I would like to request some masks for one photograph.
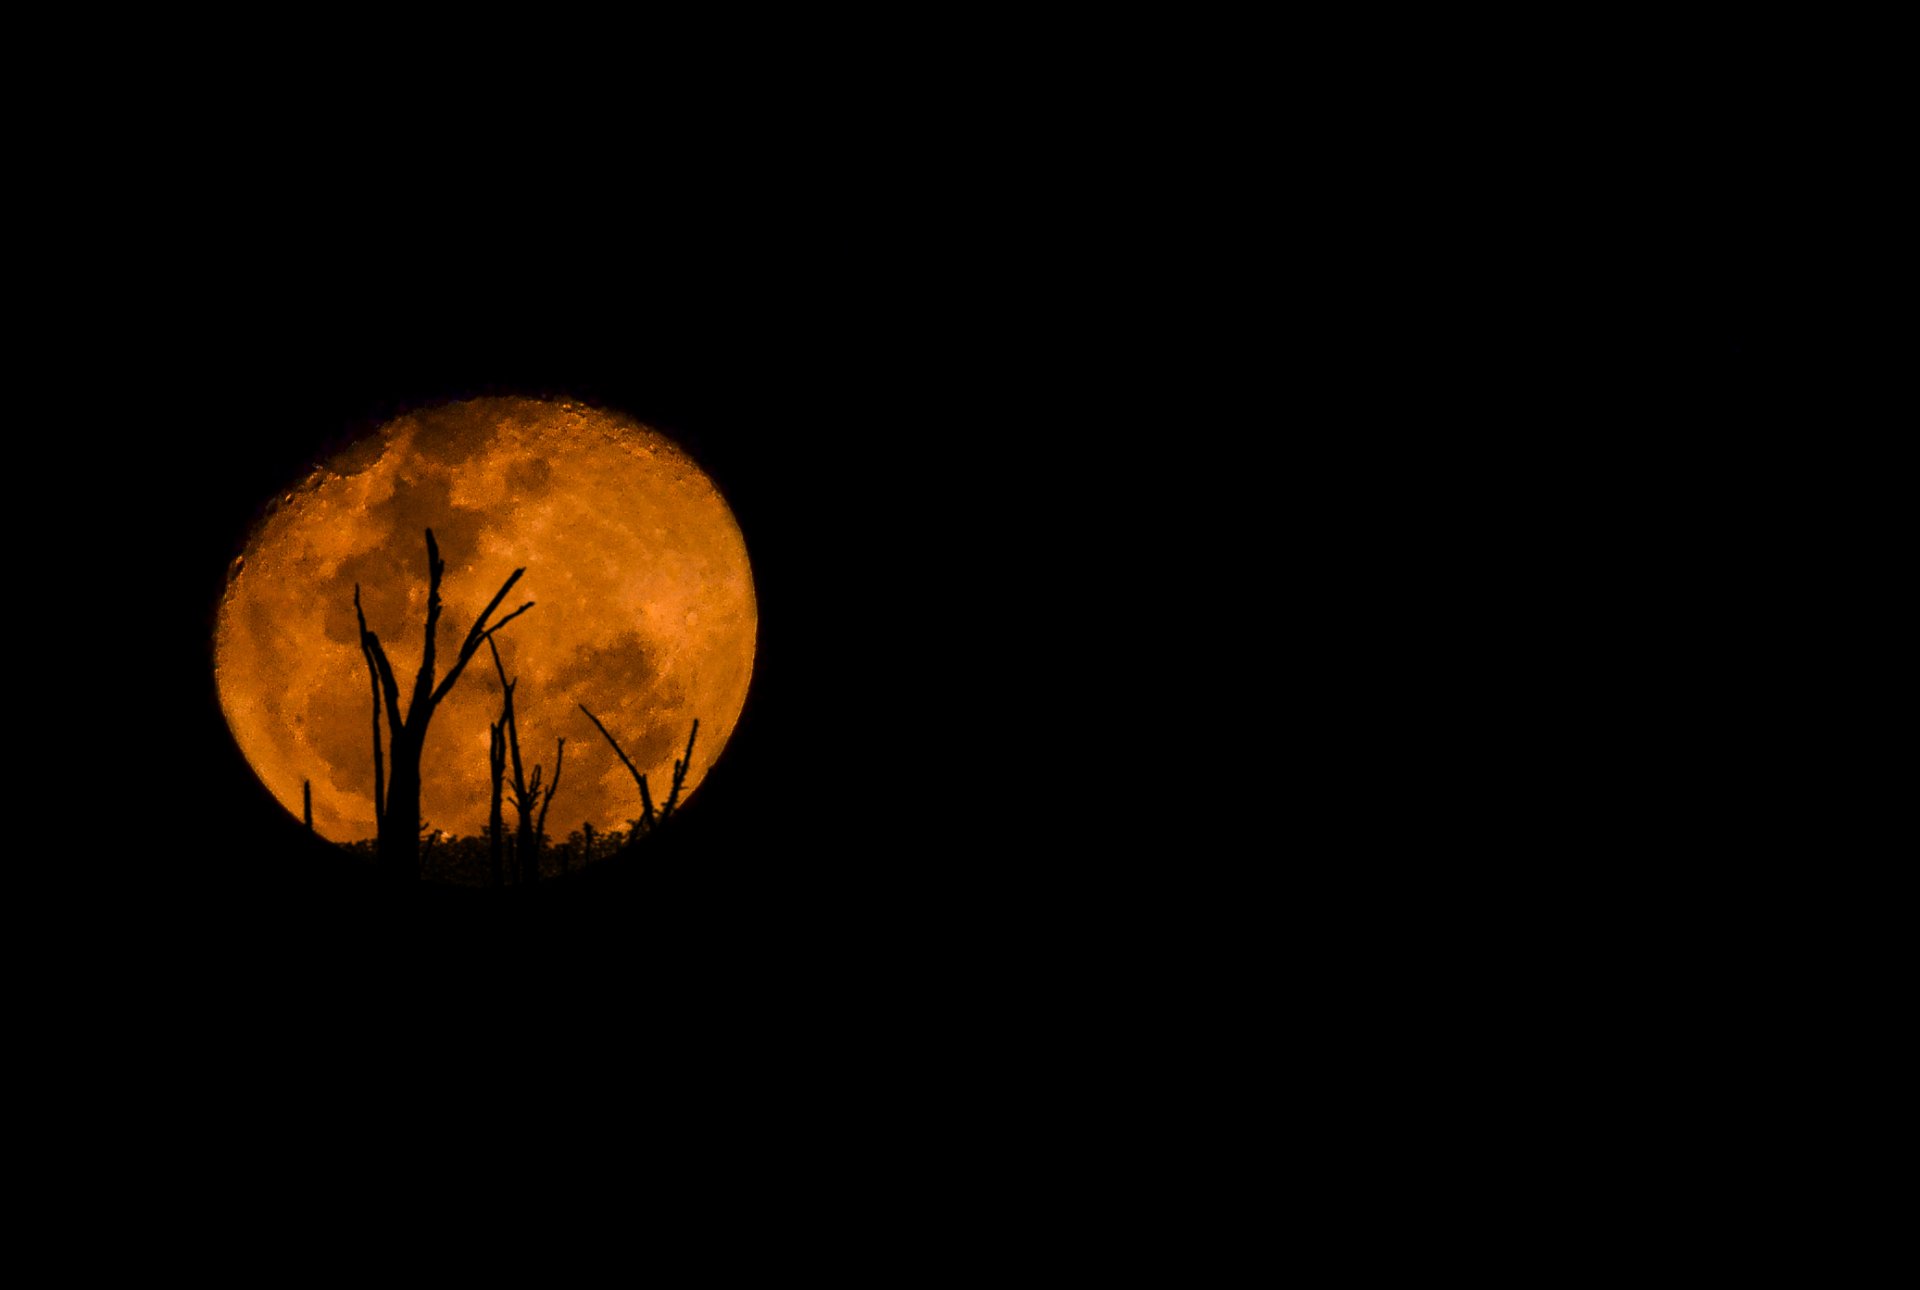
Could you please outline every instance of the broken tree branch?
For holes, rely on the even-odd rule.
[[[361,603],[360,586],[355,583],[354,602],[360,632],[362,652],[368,668],[372,701],[372,725],[374,776],[374,810],[377,833],[385,808],[385,795],[383,751],[380,733],[381,696],[380,675],[369,640],[370,636]]]
[[[690,769],[693,746],[697,734],[699,722],[697,717],[693,722],[685,757],[675,761],[670,795],[661,812],[661,817],[663,821],[674,812],[686,775]]]
[[[555,768],[551,782],[548,785],[542,798],[535,830],[535,838],[539,839],[545,837],[545,823],[550,805],[559,784],[563,762],[565,738],[560,737],[557,744]]]
[[[643,804],[643,825],[650,828],[654,822],[654,810],[646,776],[640,772],[605,726],[583,703],[578,705],[609,743],[634,778],[639,788]]]
[[[433,697],[437,628],[443,606],[440,590],[445,568],[432,529],[427,528],[425,534],[429,557],[429,592],[422,654],[409,707],[409,717],[426,710],[421,705],[438,703]]]
[[[486,625],[488,619],[525,571],[523,567],[514,570],[475,621],[463,643],[455,664],[433,695],[433,700],[436,704],[451,688],[478,649],[482,641],[534,605],[529,601],[490,628]]]

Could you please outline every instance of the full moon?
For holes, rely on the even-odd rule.
[[[429,593],[427,530],[432,529],[445,568],[435,649],[438,681],[453,667],[469,629],[514,569],[526,569],[491,621],[533,602],[492,638],[513,691],[522,760],[552,773],[558,739],[567,741],[546,831],[556,845],[587,823],[601,833],[624,829],[643,812],[635,779],[581,708],[599,718],[663,801],[697,718],[699,726],[680,801],[696,790],[739,721],[752,673],[757,629],[756,599],[744,539],[717,487],[674,442],[629,418],[581,403],[490,397],[421,410],[394,419],[275,497],[231,567],[216,621],[214,652],[219,699],[237,744],[264,785],[297,820],[310,783],[314,831],[337,843],[371,839],[376,834],[371,685],[354,599],[387,652],[405,709],[422,654]],[[421,759],[420,816],[436,837],[480,835],[491,813],[490,726],[501,719],[504,694],[492,655],[483,645],[433,714]]]

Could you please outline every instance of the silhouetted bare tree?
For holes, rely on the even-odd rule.
[[[483,642],[533,605],[530,601],[489,627],[487,621],[525,570],[515,569],[471,626],[447,675],[436,684],[436,634],[442,609],[440,589],[445,569],[431,528],[425,536],[429,558],[429,595],[421,660],[407,712],[401,713],[398,683],[377,635],[365,626],[364,614],[360,615],[363,652],[368,655],[378,680],[389,729],[388,779],[382,803],[376,762],[376,811],[378,823],[378,855],[383,866],[417,878],[420,862],[420,765],[425,739],[432,716]],[[355,587],[356,609],[359,613],[359,587]]]
[[[311,793],[311,780],[303,780],[303,814],[305,830],[311,836],[314,832]]]
[[[689,772],[693,747],[699,724],[697,717],[693,722],[685,758],[675,760],[673,780],[669,797],[657,815],[652,800],[646,775],[640,772],[604,725],[584,704],[580,704],[581,711],[586,714],[614,750],[635,780],[642,799],[643,813],[639,820],[634,822],[633,837],[652,830],[671,816],[677,805],[686,776]]]
[[[369,672],[371,694],[374,782],[374,804],[377,834],[381,830],[385,809],[385,791],[383,753],[381,737],[381,695],[378,669],[370,642],[372,635],[368,629],[361,603],[360,588],[356,583],[354,601],[359,627],[363,657]]]
[[[554,773],[543,799],[541,794],[543,767],[535,764],[530,780],[523,772],[513,697],[518,678],[509,682],[497,648],[489,636],[488,642],[501,682],[504,694],[502,724],[513,767],[513,794],[518,820],[516,882],[533,883],[539,878],[539,855],[547,810],[559,781],[564,754],[564,737],[558,741]]]
[[[491,723],[490,730],[489,768],[491,784],[489,835],[489,850],[491,885],[497,889],[504,885],[502,795],[505,758],[505,745],[501,723]]]
[[[639,827],[649,829],[653,826],[655,814],[646,775],[638,770],[612,735],[594,714],[580,703],[580,707],[606,739],[636,781],[643,804],[643,813]]]
[[[555,767],[552,779],[542,797],[534,832],[537,847],[544,846],[546,841],[545,825],[552,799],[557,789],[560,778],[564,753],[565,737],[559,737],[557,741]],[[537,765],[534,776],[537,782],[540,769]]]

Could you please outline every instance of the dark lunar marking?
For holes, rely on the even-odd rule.
[[[479,535],[487,518],[484,511],[456,507],[451,499],[451,480],[436,474],[398,480],[392,494],[369,511],[369,521],[385,534],[417,534],[430,527],[434,531],[442,552],[477,552]],[[426,580],[424,555],[415,549],[398,552],[411,572],[407,585],[424,584]],[[397,545],[406,548],[404,540]],[[446,589],[457,592],[457,586]]]
[[[329,595],[322,605],[322,623],[324,635],[329,642],[351,645],[358,649],[359,639],[358,622],[350,601],[343,605],[336,602],[341,599],[336,595]],[[344,561],[340,574],[333,580],[336,587],[343,580],[348,584],[367,581],[362,575],[368,562],[363,559]]]
[[[323,629],[329,641],[358,648],[358,624],[351,602],[351,586],[360,583],[369,627],[402,654],[418,647],[405,629],[420,616],[410,597],[426,585],[425,555],[408,543],[404,536],[432,528],[444,551],[476,552],[487,515],[482,511],[454,506],[450,499],[450,482],[441,477],[430,476],[399,481],[392,496],[368,509],[363,525],[380,535],[378,543],[369,550],[343,560],[331,578],[331,594],[323,609]],[[463,608],[466,598],[487,594],[480,584],[493,574],[489,570],[477,581],[458,570],[450,571],[443,593],[450,608]],[[464,631],[452,620],[456,615],[442,618],[436,648],[457,648]]]
[[[677,685],[669,685],[662,688],[657,699],[645,709],[636,710],[649,713],[650,724],[632,738],[621,740],[630,757],[644,770],[671,760],[678,749],[684,746],[684,734],[678,734],[670,721],[678,718],[663,718],[654,706],[676,712],[684,711],[685,697],[683,689]],[[627,715],[630,725],[634,718]]]
[[[359,644],[358,625],[352,605],[352,587],[357,584],[363,588],[362,600],[369,628],[384,639],[397,633],[409,616],[410,571],[403,564],[396,549],[384,544],[342,561],[332,581],[332,597],[327,606],[325,628],[328,639],[351,644],[356,650]],[[344,620],[352,632],[343,638],[339,632],[340,606],[344,606]]]
[[[649,651],[638,637],[628,637],[614,644],[580,649],[556,670],[549,684],[553,691],[593,711],[614,730],[624,748],[642,770],[669,760],[677,737],[672,725],[679,717],[660,717],[659,712],[678,713],[686,701],[683,685],[662,679]],[[582,741],[583,754],[595,744]],[[611,757],[611,750],[599,745]]]
[[[525,460],[514,460],[507,466],[506,479],[510,497],[517,501],[537,499],[545,495],[550,489],[551,466],[546,459],[537,457]]]
[[[389,443],[384,436],[375,434],[367,437],[353,444],[326,463],[326,468],[338,475],[346,477],[362,473],[377,464],[384,455]]]
[[[347,798],[357,798],[365,804],[365,815],[371,816],[369,763],[363,758],[363,764],[355,767],[342,767],[329,760],[326,764],[327,783],[340,795]],[[374,834],[374,824],[369,820],[360,826],[364,836],[371,838]],[[343,824],[346,818],[344,814],[333,813],[332,818]],[[325,811],[332,813],[333,807],[324,807]]]
[[[509,677],[517,677],[520,671],[521,641],[510,632],[493,638],[493,647],[498,653]],[[537,683],[542,690],[548,688],[551,683],[543,677]]]
[[[637,636],[629,636],[610,645],[583,647],[556,667],[549,683],[556,693],[563,693],[574,703],[583,703],[597,713],[624,710],[636,697],[652,693],[659,680],[658,671],[650,652]]]
[[[457,404],[425,410],[415,414],[419,429],[414,439],[414,449],[433,463],[455,465],[468,461],[483,451],[494,434],[498,424],[497,414],[489,414],[466,405]],[[442,550],[457,549],[442,538]]]
[[[328,781],[336,790],[371,801],[371,760],[366,710],[365,677],[363,673],[359,703],[343,702],[340,695],[318,690],[305,695],[305,732],[308,747],[324,761]]]
[[[286,624],[278,617],[274,606],[261,597],[255,596],[246,601],[245,627],[253,638],[257,650],[269,659],[291,658],[296,652],[287,631]],[[270,712],[279,713],[282,694],[281,687],[270,685],[257,697]]]

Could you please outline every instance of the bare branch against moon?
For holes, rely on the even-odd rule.
[[[502,737],[499,731],[503,729],[513,768],[513,793],[518,822],[515,850],[517,881],[523,884],[537,881],[541,871],[540,858],[544,843],[544,823],[559,776],[559,756],[563,754],[565,738],[560,739],[553,782],[541,800],[543,767],[536,763],[530,776],[524,775],[514,702],[517,680],[508,679],[499,651],[489,633],[487,640],[502,687],[503,697],[502,719],[496,728],[495,741]]]
[[[639,770],[597,716],[596,716],[581,703],[580,707],[611,746],[636,782],[643,803],[642,826],[650,829],[655,822],[655,813],[650,793],[647,776]]]
[[[693,722],[684,759],[676,759],[670,795],[662,810],[661,817],[663,821],[672,814],[678,803],[686,776],[691,766],[693,747],[700,726],[697,717]]]
[[[380,675],[370,642],[371,637],[362,608],[360,586],[356,583],[354,589],[354,603],[363,656],[367,664],[372,695],[372,736],[374,783],[373,800],[376,828],[384,813],[384,775],[380,717],[382,704]]]

